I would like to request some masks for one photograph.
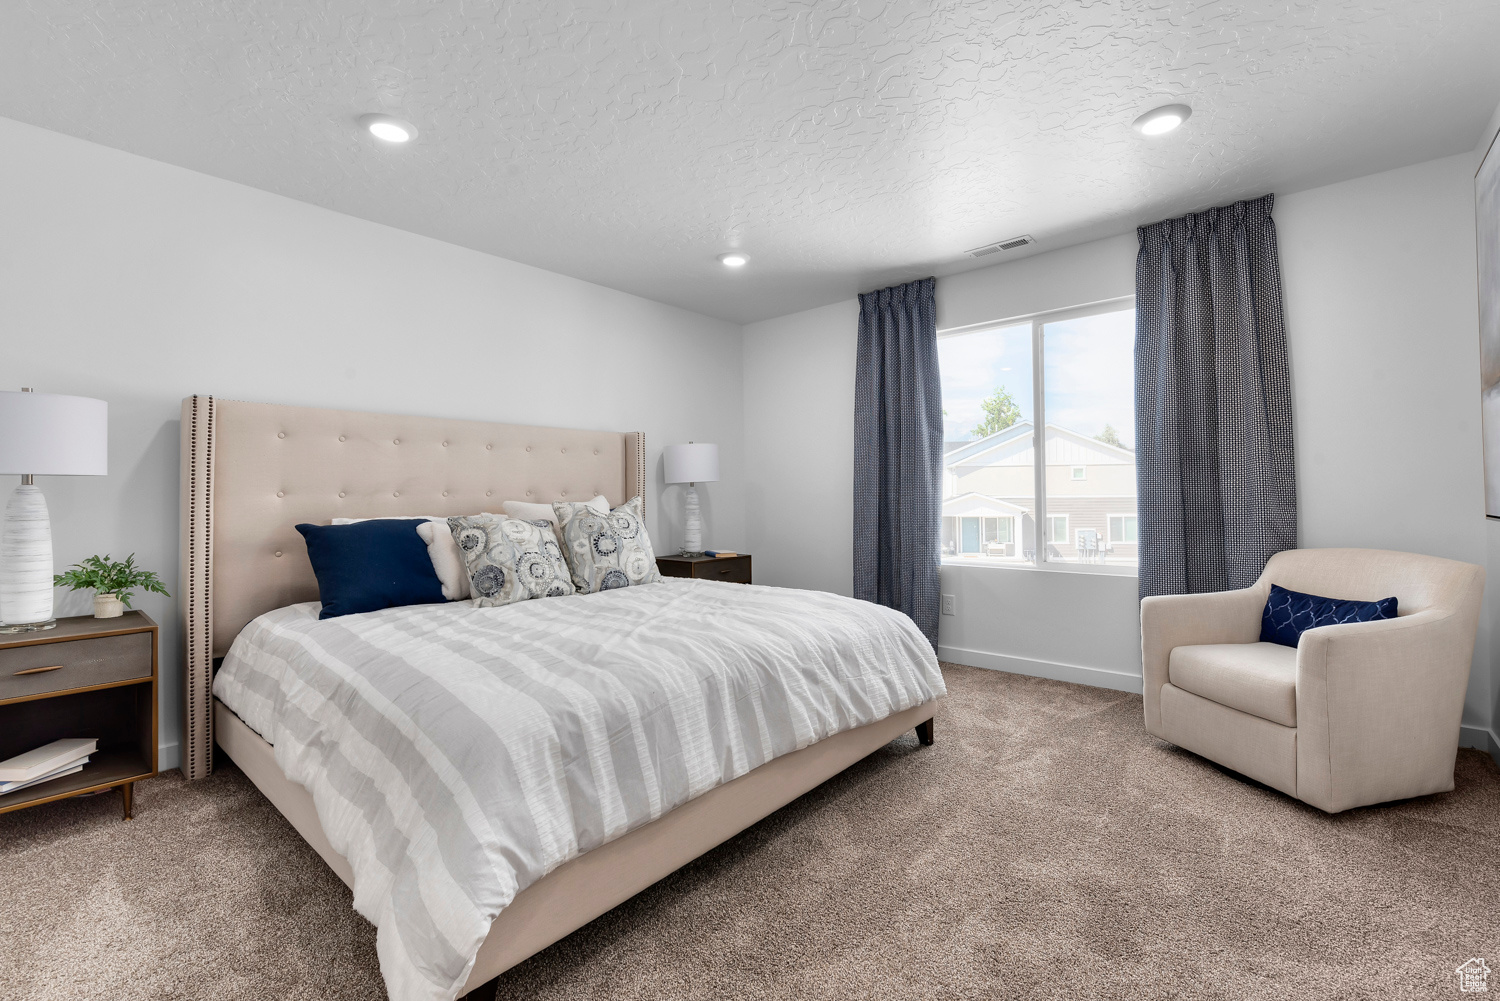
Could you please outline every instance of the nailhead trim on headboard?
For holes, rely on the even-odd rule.
[[[212,589],[213,557],[212,536],[213,486],[214,398],[207,396],[194,396],[183,400],[181,428],[182,503],[181,516],[182,571],[179,582],[179,599],[182,610],[184,645],[184,708],[180,769],[189,780],[205,777],[211,772],[213,760],[212,708]]]

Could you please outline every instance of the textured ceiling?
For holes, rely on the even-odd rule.
[[[763,0],[481,3],[473,0],[9,0],[0,6],[0,114],[347,213],[742,322],[827,303],[893,281],[976,266],[962,251],[1023,232],[1039,238],[1038,252],[1196,208],[1270,191],[1290,191],[1472,148],[1500,97],[1500,1],[1344,0],[943,2],[791,3]],[[422,133],[409,147],[387,148],[355,130],[356,117],[381,110],[412,119]],[[1178,133],[1148,141],[1129,128],[1138,113],[1169,100],[1191,103],[1196,114]],[[750,267],[727,273],[714,258],[731,247],[752,255]]]

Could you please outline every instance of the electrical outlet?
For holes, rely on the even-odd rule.
[[[956,615],[956,595],[948,594],[941,595],[941,613],[944,615]]]

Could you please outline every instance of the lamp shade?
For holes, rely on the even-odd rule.
[[[97,399],[62,395],[6,391],[0,393],[0,474],[73,475],[107,475],[107,402]]]
[[[713,482],[719,479],[718,445],[707,443],[689,443],[665,446],[663,454],[665,481],[671,483]]]

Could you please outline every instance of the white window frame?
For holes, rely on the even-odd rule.
[[[1137,545],[1139,538],[1139,531],[1138,512],[1134,513],[1119,512],[1106,514],[1106,535],[1108,542],[1112,544]],[[1112,533],[1112,522],[1113,518],[1133,518],[1137,520],[1137,540],[1127,540],[1123,538],[1115,538]],[[1122,522],[1122,535],[1123,533],[1123,520]]]
[[[1072,466],[1070,473],[1070,481],[1076,482],[1086,480],[1086,466]]]
[[[1031,563],[963,564],[992,566],[998,569],[1044,570],[1056,572],[1101,574],[1121,576],[1138,576],[1138,567],[1109,564],[1089,564],[1048,561],[1045,547],[1056,544],[1047,540],[1046,469],[1046,444],[1044,328],[1046,324],[1135,308],[1135,296],[1125,296],[1058,310],[1045,311],[939,330],[938,337],[954,336],[1029,323],[1032,337],[1032,374],[1034,481],[1035,520],[1038,536]],[[1107,520],[1103,538],[1108,539],[1109,532]]]

